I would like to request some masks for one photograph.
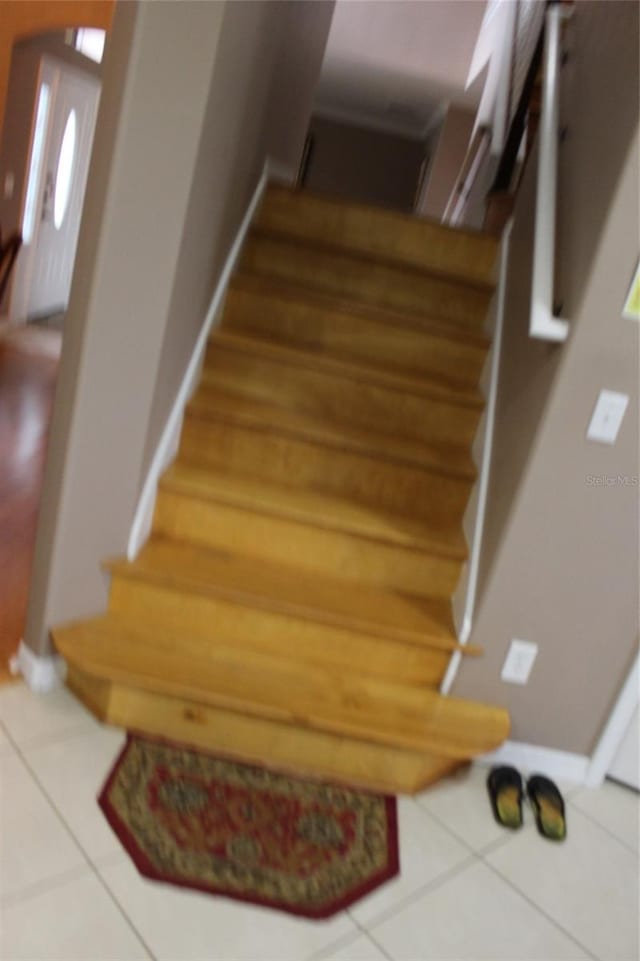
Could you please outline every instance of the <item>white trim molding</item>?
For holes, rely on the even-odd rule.
[[[558,130],[560,105],[561,31],[562,22],[571,15],[573,10],[557,3],[549,8],[546,15],[544,61],[544,81],[539,136],[539,157],[538,162],[533,263],[531,297],[530,337],[557,342],[566,340],[569,330],[568,321],[553,314],[558,163]]]
[[[591,759],[586,778],[586,784],[590,787],[596,787],[600,785],[607,774],[631,722],[636,708],[640,700],[640,655],[636,653],[635,659],[608,720],[601,734]]]
[[[488,766],[501,765],[509,765],[529,773],[540,773],[554,780],[574,783],[582,785],[587,784],[587,772],[591,761],[587,756],[521,742],[507,740],[500,748],[493,752],[474,758],[475,762]]]
[[[226,259],[191,357],[151,462],[136,508],[127,547],[127,556],[130,561],[134,559],[150,534],[159,478],[174,457],[178,448],[185,407],[196,386],[208,339],[212,330],[221,320],[221,310],[228,285],[250,226],[269,180],[290,179],[290,170],[285,173],[283,167],[267,158],[263,171]]]
[[[478,430],[482,435],[479,475],[469,500],[469,508],[465,515],[465,532],[470,545],[469,558],[464,567],[453,598],[454,619],[458,633],[458,640],[461,645],[467,644],[471,634],[476,598],[486,506],[488,497],[490,472],[504,321],[510,241],[513,224],[512,219],[506,226],[502,238],[498,266],[498,281],[494,304],[493,340],[491,349],[485,414],[481,420]],[[455,650],[451,658],[439,692],[445,695],[449,693],[457,674],[462,657],[460,650]],[[474,451],[478,448],[474,440]]]
[[[58,655],[39,656],[21,639],[17,653],[9,662],[10,672],[15,675],[21,675],[30,689],[38,693],[44,693],[59,687],[63,682],[66,675],[66,662]]]

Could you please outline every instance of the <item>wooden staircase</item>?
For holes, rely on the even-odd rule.
[[[134,562],[112,561],[110,605],[105,616],[55,629],[54,641],[68,663],[68,683],[93,711],[107,721],[277,767],[390,791],[415,791],[476,754],[496,748],[508,734],[508,717],[502,709],[440,695],[438,689],[457,643],[449,602],[467,552],[461,521],[475,475],[470,449],[483,404],[478,382],[488,343],[482,328],[491,296],[496,241],[487,235],[451,230],[429,222],[271,186],[266,193],[228,291],[222,323],[209,342],[200,384],[186,411],[178,457],[161,479],[151,538]]]

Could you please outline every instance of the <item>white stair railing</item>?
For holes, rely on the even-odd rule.
[[[544,79],[539,134],[539,154],[535,216],[535,228],[530,319],[530,336],[540,339],[559,342],[567,339],[569,328],[568,320],[554,315],[553,308],[558,160],[559,117],[561,57],[561,23],[571,15],[571,8],[557,4],[549,8],[546,17],[544,60]]]

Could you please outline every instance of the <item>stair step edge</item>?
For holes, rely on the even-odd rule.
[[[239,587],[234,588],[192,577],[183,573],[177,574],[148,567],[136,567],[136,563],[120,558],[106,559],[101,566],[114,577],[159,584],[191,594],[214,597],[253,608],[282,614],[330,628],[344,629],[355,634],[367,635],[411,646],[432,649],[450,653],[458,651],[470,656],[478,656],[483,649],[476,645],[462,645],[446,634],[446,627],[437,628],[426,625],[422,628],[397,627],[392,624],[370,620],[356,613],[329,611],[326,606],[300,603],[292,600],[270,596]]]
[[[392,209],[342,197],[328,192],[295,187],[273,181],[268,184],[266,198],[275,195],[286,196],[293,204],[299,198],[303,200],[307,198],[320,205],[377,215],[384,219],[396,222],[399,226],[407,223],[416,224],[435,231],[444,236],[463,236],[472,241],[491,246],[497,256],[499,242],[491,232],[467,226],[449,225],[434,218]]]
[[[461,382],[448,384],[439,382],[427,373],[422,377],[389,372],[374,365],[331,355],[330,351],[316,351],[310,348],[294,347],[266,340],[257,336],[236,333],[230,328],[221,327],[214,331],[208,342],[208,351],[220,349],[241,354],[260,357],[270,362],[294,368],[308,368],[351,382],[355,381],[364,382],[381,389],[427,397],[457,406],[478,410],[483,408],[485,399],[478,386]],[[205,372],[207,362],[205,357]]]
[[[290,499],[285,503],[281,501],[256,502],[256,498],[250,494],[243,495],[234,490],[213,489],[206,491],[200,486],[190,485],[188,481],[176,480],[175,473],[169,472],[160,479],[159,488],[177,492],[196,499],[226,504],[242,510],[295,521],[314,528],[346,534],[374,542],[426,553],[444,560],[463,561],[468,557],[468,546],[462,531],[453,544],[451,537],[433,535],[429,537],[422,531],[391,531],[387,528],[377,530],[356,519],[346,523],[344,518],[323,516],[319,519],[316,512],[312,513],[297,506],[292,507],[290,496],[296,489],[286,489]],[[181,458],[174,466],[184,466],[206,474],[201,463]],[[332,499],[327,496],[327,505]],[[233,480],[233,475],[229,475],[229,480]]]
[[[387,719],[396,721],[396,711],[390,712],[382,697],[378,712],[376,698],[369,696],[369,703],[363,711],[358,705],[358,685],[354,689],[357,706],[327,703],[311,709],[307,706],[294,708],[263,696],[261,700],[256,699],[255,692],[220,690],[209,684],[199,686],[171,671],[162,676],[158,669],[163,657],[155,652],[149,668],[137,671],[109,662],[109,646],[97,653],[87,649],[86,645],[76,649],[68,637],[75,626],[54,629],[54,639],[61,653],[86,673],[108,680],[182,697],[198,702],[212,704],[259,718],[269,718],[283,723],[352,736],[365,741],[421,750],[433,749],[441,731],[428,732],[422,727],[415,707],[404,716],[411,722],[403,729],[386,725]],[[460,746],[461,737],[455,726],[447,727],[446,718],[444,726],[450,739],[443,754],[454,757],[468,757],[469,748]],[[382,692],[395,690],[396,695],[415,693],[417,688],[367,679],[369,687]],[[273,657],[261,657],[253,659],[273,664],[270,675],[277,677],[281,670]],[[479,712],[494,716],[494,723],[501,712],[478,704]],[[424,700],[439,701],[441,695],[424,690]],[[455,699],[447,698],[449,711],[455,710]],[[176,659],[170,655],[164,659],[172,665]],[[488,749],[483,745],[475,747],[478,752]],[[315,674],[328,673],[322,669],[316,669]]]
[[[446,318],[419,313],[408,309],[400,310],[391,306],[378,305],[303,284],[297,284],[290,280],[271,276],[239,266],[231,279],[230,287],[238,286],[245,289],[267,288],[271,294],[282,295],[292,300],[312,301],[327,309],[342,313],[354,314],[384,326],[404,328],[414,333],[423,333],[448,340],[465,343],[487,350],[490,344],[490,338],[484,331],[465,328],[450,322]]]
[[[440,736],[437,732],[429,737],[416,735],[399,737],[381,727],[375,728],[368,722],[349,722],[313,712],[296,712],[269,702],[257,702],[240,695],[202,688],[195,698],[193,688],[187,683],[172,679],[160,679],[144,674],[132,678],[131,673],[124,669],[107,669],[86,658],[76,658],[71,661],[84,673],[101,679],[144,690],[227,710],[232,713],[249,716],[259,720],[275,721],[284,725],[346,737],[365,743],[381,744],[400,749],[440,754],[444,757],[465,760],[499,746],[504,737],[489,746],[483,745],[472,748],[461,746],[443,748]]]
[[[346,428],[341,431],[332,426],[327,427],[312,420],[304,423],[302,416],[299,423],[275,422],[261,411],[231,410],[208,405],[201,399],[193,398],[185,408],[185,421],[191,421],[223,423],[250,430],[255,430],[300,442],[370,458],[462,482],[473,483],[477,476],[477,468],[471,456],[465,459],[464,465],[446,463],[433,454],[440,449],[437,444],[427,445],[420,449],[420,439],[407,438],[403,439],[406,444],[415,444],[415,450],[403,450],[392,434],[380,434],[370,437],[356,428]],[[221,391],[221,395],[233,397],[233,394]],[[462,447],[458,453],[464,455],[465,451]]]
[[[455,272],[440,269],[434,266],[421,266],[409,261],[363,249],[322,240],[273,227],[262,226],[258,221],[251,226],[250,235],[257,239],[268,238],[293,243],[298,247],[303,247],[308,250],[315,250],[327,254],[333,254],[372,264],[378,264],[407,273],[428,276],[456,286],[462,286],[491,294],[496,288],[495,280],[483,280]]]

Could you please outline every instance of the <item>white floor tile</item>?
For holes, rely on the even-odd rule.
[[[362,934],[330,953],[322,954],[322,961],[386,961],[386,957],[382,952],[371,940],[366,934]]]
[[[7,961],[134,961],[150,957],[93,872],[82,877],[11,905],[3,910],[0,955]]]
[[[373,937],[395,961],[507,961],[559,961],[589,957],[576,944],[484,865],[476,863],[427,893],[372,929]]]
[[[504,838],[511,833],[496,823],[493,817],[486,787],[488,767],[472,766],[460,771],[432,786],[416,798],[419,803],[441,821],[450,830],[474,850],[478,851],[500,838]]]
[[[92,716],[66,688],[61,687],[45,694],[35,694],[21,682],[0,687],[0,720],[12,738],[18,746],[25,745],[34,740],[44,738],[51,740],[83,727],[88,728],[97,728],[97,723]]]
[[[158,961],[203,961],[234,961],[239,958],[253,961],[303,961],[357,928],[344,913],[324,921],[309,921],[272,910],[246,905],[226,899],[174,887],[142,878],[129,860],[101,868],[100,873]]]
[[[640,794],[628,788],[607,781],[598,789],[582,789],[572,797],[571,803],[595,820],[626,844],[637,852],[639,848],[640,822]]]
[[[487,856],[488,862],[590,951],[607,961],[629,961],[638,957],[638,862],[636,856],[575,808],[569,808],[567,819],[568,836],[565,842],[557,844],[545,840],[533,829],[520,832],[510,843],[497,849]]]
[[[1,842],[0,873],[0,891],[3,898],[19,893],[31,885],[87,863],[19,757],[11,754],[0,757],[0,834]]]
[[[370,921],[398,903],[422,886],[469,858],[469,852],[425,811],[410,798],[398,798],[398,809],[400,852],[400,875],[376,890],[350,908],[350,912],[359,924],[367,925]]]
[[[24,756],[47,794],[70,829],[90,858],[99,859],[123,849],[97,804],[97,796],[124,742],[125,734],[113,728],[98,727],[94,730],[68,736],[63,740],[24,749]]]

